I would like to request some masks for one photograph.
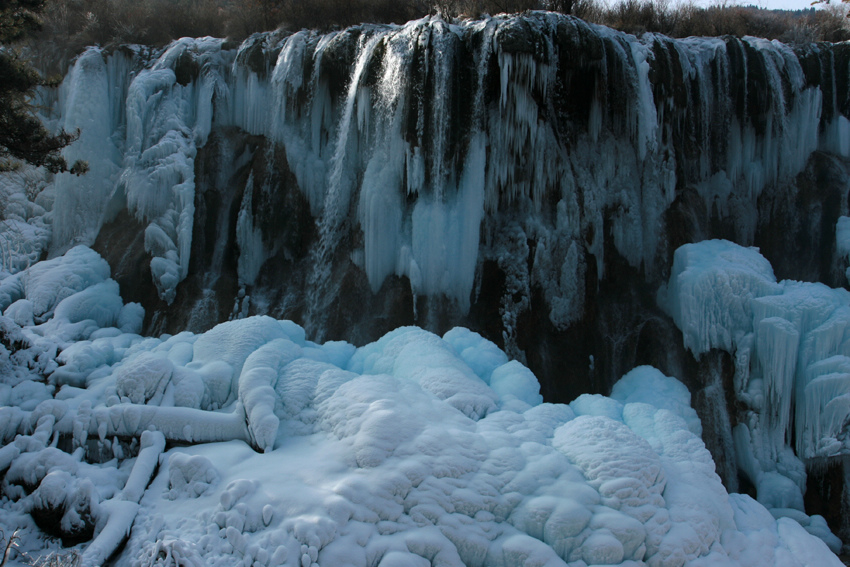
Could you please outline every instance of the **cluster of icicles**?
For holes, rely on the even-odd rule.
[[[444,294],[467,309],[488,217],[505,212],[539,214],[545,262],[555,283],[546,292],[556,327],[568,326],[581,299],[582,246],[596,259],[599,276],[604,273],[603,214],[609,215],[615,248],[634,266],[655,267],[662,217],[682,185],[695,186],[706,201],[731,216],[730,198],[754,204],[762,189],[801,171],[812,151],[820,148],[847,155],[850,129],[836,94],[840,68],[828,47],[815,47],[801,56],[783,44],[750,38],[673,40],[650,34],[637,38],[561,15],[539,13],[455,23],[429,18],[398,26],[362,26],[325,34],[307,31],[253,35],[236,50],[221,39],[181,39],[160,53],[128,48],[109,53],[94,47],[80,57],[63,84],[57,107],[58,125],[83,132],[68,157],[87,159],[93,172],[83,179],[61,176],[56,183],[53,253],[92,241],[103,221],[125,206],[148,225],[145,241],[160,296],[170,302],[188,270],[194,210],[194,159],[212,131],[234,126],[280,145],[319,226],[314,284],[320,294],[331,254],[345,235],[346,218],[363,234],[359,262],[375,292],[391,274],[407,276],[415,294]],[[267,256],[260,232],[243,213],[240,223],[240,280],[251,286]],[[751,241],[756,224],[745,215],[737,224],[742,242]]]

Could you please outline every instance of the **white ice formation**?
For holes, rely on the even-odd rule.
[[[548,211],[534,223],[522,222],[523,238],[535,239],[533,284],[542,287],[554,326],[564,328],[577,319],[584,296],[585,247],[604,275],[604,239],[611,237],[616,250],[633,266],[653,271],[662,242],[660,217],[676,198],[678,186],[693,185],[707,206],[734,220],[743,241],[752,241],[756,218],[749,212],[764,189],[798,174],[816,149],[849,155],[850,123],[836,110],[844,103],[827,77],[839,72],[838,56],[817,45],[804,52],[754,38],[672,40],[651,34],[638,38],[557,14],[535,13],[522,18],[499,17],[451,24],[432,17],[399,26],[364,26],[325,35],[308,32],[253,35],[237,49],[222,40],[182,38],[161,52],[124,48],[109,52],[93,48],[80,56],[65,80],[51,116],[57,126],[82,129],[81,139],[67,150],[68,158],[89,160],[91,176],[59,175],[51,187],[53,256],[78,243],[91,245],[102,223],[124,208],[144,223],[152,275],[161,297],[170,303],[188,270],[196,193],[196,157],[211,135],[234,127],[277,144],[320,226],[314,296],[323,293],[328,259],[346,236],[343,220],[351,217],[362,236],[354,255],[375,292],[390,275],[406,276],[415,295],[445,295],[467,309],[482,245],[496,246],[501,235],[482,231],[487,216],[499,211]],[[271,251],[251,219],[251,185],[239,216],[240,281],[250,286]],[[19,212],[0,248],[21,245],[11,234],[38,231],[41,210]]]
[[[86,247],[75,247],[65,255],[3,280],[3,343],[20,342],[13,352],[0,350],[4,370],[0,393],[0,470],[3,474],[0,528],[22,527],[22,546],[30,552],[41,547],[33,521],[44,527],[53,513],[65,535],[91,530],[92,543],[82,543],[84,565],[98,565],[130,534],[114,565],[382,566],[735,565],[841,565],[825,544],[790,518],[776,519],[755,499],[726,492],[699,436],[700,424],[684,385],[650,367],[638,367],[616,384],[612,397],[582,396],[569,406],[541,403],[537,381],[527,369],[474,332],[457,327],[441,337],[417,328],[401,328],[360,349],[342,342],[312,343],[294,323],[258,316],[224,323],[205,333],[146,338],[116,325],[127,306],[109,311],[90,299],[110,279],[99,257]],[[44,320],[9,317],[22,300]],[[797,520],[823,530],[822,518],[797,514]],[[44,303],[47,290],[62,300]]]
[[[758,490],[759,500],[770,508],[802,510],[806,473],[799,459],[823,458],[850,454],[850,293],[843,289],[832,289],[818,283],[783,281],[777,283],[770,265],[755,248],[745,248],[731,242],[717,240],[685,245],[676,252],[669,284],[658,296],[683,333],[685,345],[697,356],[716,348],[733,354],[735,362],[735,397],[746,407],[745,416],[733,433],[741,469]]]

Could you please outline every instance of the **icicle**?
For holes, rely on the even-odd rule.
[[[254,187],[253,182],[253,172],[251,172],[246,183],[236,225],[236,237],[240,252],[238,260],[237,270],[240,286],[253,285],[266,258],[261,229],[254,227],[252,212]]]
[[[66,79],[62,126],[68,132],[80,131],[80,138],[62,152],[69,165],[80,159],[88,162],[89,168],[87,175],[80,177],[67,173],[58,174],[55,181],[56,200],[54,204],[53,247],[54,254],[60,255],[74,244],[92,244],[100,228],[122,159],[112,134],[121,126],[115,119],[121,114],[112,105],[117,102],[110,95],[112,86],[121,81],[123,66],[116,66],[111,70],[118,70],[118,76],[111,76],[102,51],[98,48],[91,48],[80,56]]]
[[[769,444],[775,456],[791,437],[791,411],[794,394],[794,380],[796,373],[798,349],[800,334],[796,327],[787,320],[778,317],[764,318],[759,322],[757,331],[758,341],[757,348],[764,379],[765,399],[763,414],[763,430],[770,433],[773,437]]]
[[[349,158],[351,138],[357,137],[352,131],[352,124],[356,110],[357,94],[360,88],[360,81],[375,48],[382,38],[379,33],[367,38],[361,38],[356,59],[356,63],[351,75],[345,98],[345,105],[337,128],[333,154],[330,163],[330,168],[322,215],[319,225],[319,241],[314,253],[314,263],[315,269],[311,277],[308,303],[315,311],[322,300],[328,281],[332,254],[337,246],[339,226],[348,210],[353,189],[352,184],[353,173],[349,168]]]

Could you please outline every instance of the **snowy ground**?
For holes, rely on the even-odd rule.
[[[360,349],[340,341],[314,345],[294,323],[259,316],[224,323],[201,335],[140,337],[143,309],[137,304],[124,304],[104,259],[83,246],[0,280],[0,423],[1,527],[7,535],[19,527],[21,549],[35,555],[59,546],[37,526],[78,543],[85,565],[101,565],[130,536],[114,564],[122,566],[185,565],[393,566],[458,565],[841,565],[824,542],[840,546],[820,518],[795,510],[776,516],[750,497],[725,492],[700,436],[701,426],[684,385],[648,366],[635,369],[618,382],[610,397],[583,395],[569,405],[543,404],[533,374],[476,333],[456,327],[441,337],[417,328],[401,328]],[[749,253],[730,244],[731,256]]]

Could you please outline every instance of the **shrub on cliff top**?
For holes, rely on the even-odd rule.
[[[240,40],[255,32],[283,28],[294,30],[305,28],[328,30],[365,22],[382,23],[400,23],[437,12],[446,18],[478,17],[487,14],[510,13],[541,9],[570,13],[585,20],[631,33],[657,32],[674,37],[733,35],[752,35],[791,42],[816,41],[841,41],[849,38],[846,4],[828,5],[824,8],[790,12],[720,4],[702,8],[693,3],[672,4],[670,0],[623,0],[609,5],[602,0],[312,0],[308,3],[301,0],[48,0],[51,8],[46,12],[40,48],[55,56],[57,47],[73,55],[87,45],[132,43],[163,45],[174,39],[185,36],[226,36]]]

